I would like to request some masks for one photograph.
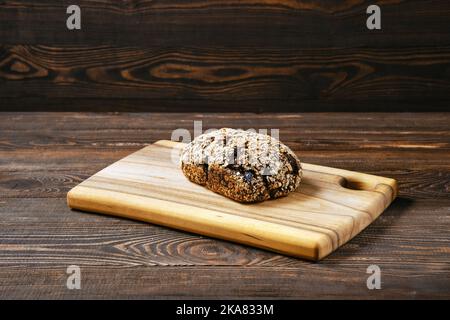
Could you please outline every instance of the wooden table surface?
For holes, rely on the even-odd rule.
[[[181,298],[385,298],[450,298],[450,113],[331,113],[275,114],[109,113],[1,113],[0,118],[0,298]],[[69,210],[65,198],[68,190],[86,178],[115,161],[159,139],[170,139],[173,129],[185,128],[193,132],[193,120],[203,120],[203,129],[228,126],[238,128],[279,128],[281,140],[291,147],[306,162],[387,176],[399,180],[400,196],[378,220],[347,244],[319,263],[313,263],[245,246],[138,222]],[[367,290],[367,267],[374,264],[380,266],[382,286],[381,290]],[[81,290],[67,290],[67,267],[71,265],[81,266]]]

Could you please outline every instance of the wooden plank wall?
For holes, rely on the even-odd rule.
[[[17,111],[48,110],[149,111],[447,111],[450,101],[450,1],[446,0],[270,0],[138,0],[34,1],[0,0],[0,110]],[[66,27],[66,9],[69,4],[78,4],[82,10],[82,31],[69,31]],[[371,4],[380,5],[382,12],[382,30],[370,31],[366,28],[366,8]]]

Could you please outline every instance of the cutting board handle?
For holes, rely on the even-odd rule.
[[[336,182],[344,188],[363,191],[381,192],[390,195],[390,201],[392,201],[398,196],[398,182],[394,179],[378,176],[357,172],[341,169],[326,167],[305,163],[301,165],[305,170],[321,172],[326,172],[339,177]]]

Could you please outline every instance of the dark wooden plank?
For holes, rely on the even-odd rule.
[[[370,298],[446,298],[450,297],[449,254],[450,201],[415,201],[399,199],[378,219],[357,237],[320,263],[312,263],[244,246],[202,237],[138,222],[92,214],[69,211],[63,199],[7,199],[2,201],[0,227],[0,298],[78,298],[212,297]],[[69,291],[65,286],[67,265],[78,264],[82,271],[82,291]],[[368,290],[366,286],[366,268],[372,264],[379,265],[382,271],[382,290]]]
[[[76,149],[87,150],[83,157],[97,156],[104,151],[113,151],[122,154],[127,151],[133,151],[160,139],[171,140],[174,129],[188,129],[190,136],[194,136],[194,122],[201,123],[199,130],[202,132],[207,129],[224,127],[266,129],[269,134],[272,129],[279,129],[280,138],[307,160],[311,157],[322,157],[329,163],[343,159],[357,159],[369,151],[367,157],[382,159],[387,165],[391,161],[415,161],[424,166],[447,164],[445,156],[450,146],[449,113],[408,114],[402,113],[393,114],[381,113],[363,114],[341,113],[265,114],[261,115],[249,114],[236,114],[136,113],[117,114],[49,113],[3,113],[0,122],[3,137],[0,141],[0,150],[16,152],[24,161],[28,161],[27,155],[39,149],[41,153],[35,153],[36,157],[46,158],[49,152],[55,151],[57,157],[64,157],[59,151],[66,150],[68,155],[77,153]],[[4,164],[8,164],[9,155],[5,154]],[[329,153],[336,153],[335,157],[330,157]]]
[[[19,102],[29,104],[18,108],[46,108],[42,103],[48,99],[60,100],[59,110],[78,109],[78,99],[122,99],[133,111],[132,101],[137,100],[136,109],[153,110],[152,100],[169,102],[163,103],[166,109],[176,108],[188,111],[210,108],[210,111],[226,111],[239,109],[241,105],[248,110],[320,110],[334,108],[341,110],[393,109],[405,109],[405,103],[413,102],[414,109],[426,110],[431,106],[444,110],[448,109],[450,86],[450,47],[389,49],[331,48],[296,50],[291,49],[211,48],[183,48],[175,49],[119,47],[60,47],[15,45],[0,47],[0,110],[14,110]],[[98,100],[89,104],[94,110],[115,110],[117,102],[110,104],[106,101]]]
[[[417,45],[448,45],[450,41],[448,22],[450,18],[450,3],[445,0],[421,1],[393,0],[349,1],[331,0],[310,1],[306,0],[292,1],[287,0],[269,1],[258,0],[230,1],[215,1],[197,0],[180,2],[175,0],[163,1],[98,1],[88,0],[76,2],[82,7],[82,30],[76,32],[66,30],[66,7],[74,2],[50,0],[36,2],[31,0],[19,1],[6,0],[0,3],[0,37],[2,43],[45,44],[94,44],[170,46],[212,45],[231,46],[248,45],[260,47],[279,46],[300,48],[332,46],[336,47],[363,46],[393,47]],[[382,6],[382,31],[371,32],[366,27],[366,8],[373,3]]]
[[[21,170],[5,171],[0,167],[0,192],[3,198],[61,198],[65,197],[68,191],[75,186],[89,177],[118,159],[112,159],[108,162],[98,163],[88,161],[83,164],[79,161],[72,161],[68,157],[66,165],[73,165],[74,169],[54,169],[25,171]],[[354,165],[354,159],[352,164],[342,161],[342,167],[350,167],[356,171],[385,176],[396,179],[399,184],[399,195],[406,199],[427,199],[432,200],[437,198],[450,200],[449,192],[450,186],[450,168],[432,169],[417,168],[412,169],[408,167],[413,162],[402,162],[409,168],[405,169],[399,169],[400,163],[393,167],[380,164],[373,166],[363,163]]]
[[[69,189],[89,176],[129,154],[159,139],[170,139],[172,131],[178,128],[188,128],[192,134],[193,121],[203,120],[203,129],[225,126],[257,129],[278,127],[281,139],[293,149],[306,162],[364,172],[396,178],[400,185],[400,195],[405,198],[420,199],[448,198],[450,171],[448,156],[450,147],[449,114],[289,114],[267,115],[233,114],[103,114],[53,113],[4,113],[0,119],[1,136],[0,148],[3,152],[0,162],[0,189],[4,197],[64,197]]]
[[[31,132],[37,136],[44,131],[52,131],[61,132],[77,130],[95,130],[99,132],[116,129],[125,131],[160,130],[164,133],[182,127],[192,131],[194,126],[194,121],[202,121],[204,130],[216,127],[220,128],[222,124],[231,125],[245,129],[252,128],[280,129],[282,134],[284,130],[300,129],[292,139],[315,130],[332,134],[334,129],[338,133],[355,130],[356,134],[370,134],[382,136],[400,135],[418,137],[415,135],[436,135],[437,139],[446,139],[450,135],[448,131],[449,127],[450,113],[445,112],[437,113],[366,113],[267,113],[263,114],[247,113],[137,113],[130,112],[126,113],[64,112],[26,112],[22,113],[8,112],[0,112],[0,125],[2,132],[14,130]]]
[[[259,264],[267,266],[286,265],[297,267],[311,264],[304,261],[240,245],[212,239],[135,221],[69,210],[64,199],[3,199],[1,210],[2,220],[0,224],[2,230],[1,253],[3,257],[1,265],[14,265],[21,261],[29,265],[40,264],[58,265],[62,256],[69,260],[63,263],[73,263],[81,249],[86,256],[98,254],[97,259],[86,259],[85,265],[103,263],[107,265],[166,264],[157,260],[173,259],[171,265],[177,265],[183,261],[191,261],[187,264],[215,264],[220,260],[213,256],[209,262],[207,256],[212,253],[201,248],[211,246],[210,251],[222,251],[215,254],[227,256],[220,263],[228,265],[250,265]],[[423,201],[416,201],[399,198],[391,206],[379,219],[351,242],[318,264],[335,264],[350,266],[358,261],[364,263],[363,255],[382,260],[388,264],[396,264],[398,257],[393,251],[404,253],[405,262],[425,263],[430,255],[436,255],[430,262],[437,263],[449,261],[449,256],[438,254],[446,251],[450,240],[447,232],[450,221],[450,204],[449,200]],[[252,261],[263,256],[252,257],[257,251],[270,257],[270,261]],[[249,252],[241,256],[237,253],[232,254],[228,251],[244,249]],[[204,257],[189,257],[189,255],[199,255]],[[167,254],[158,254],[158,250]],[[12,252],[8,248],[17,250]],[[406,239],[409,245],[405,246]]]
[[[401,112],[447,112],[449,108],[449,102],[445,100],[426,102],[420,100],[410,101],[361,101],[355,102],[343,100],[338,101],[334,100],[327,101],[321,100],[306,100],[302,101],[283,99],[279,100],[269,99],[256,99],[239,101],[235,100],[207,100],[167,99],[101,98],[70,98],[72,99],[29,97],[24,96],[12,98],[0,97],[0,112],[129,112],[228,112],[275,113],[298,112]]]
[[[450,35],[448,24],[450,16],[450,3],[444,0],[422,1],[391,0],[387,1],[286,1],[213,1],[197,0],[180,2],[175,0],[163,1],[81,1],[83,25],[82,31],[68,31],[65,26],[65,8],[73,2],[48,0],[37,2],[29,1],[7,1],[0,2],[0,110],[21,111],[48,110],[155,111],[343,111],[408,111],[447,111],[449,100],[449,55]],[[383,31],[369,31],[365,28],[366,6],[378,3],[382,9]]]
[[[350,153],[346,151],[302,151],[298,153],[304,162],[353,170],[367,171],[373,173],[381,172],[394,174],[407,178],[409,172],[413,175],[419,171],[437,172],[436,180],[441,175],[445,179],[444,172],[448,171],[448,152],[431,152],[427,158],[427,149],[419,152],[373,152],[364,149]],[[0,168],[2,172],[20,172],[24,173],[31,172],[64,172],[79,174],[86,172],[92,173],[138,150],[140,147],[117,146],[116,148],[110,147],[106,150],[100,150],[81,148],[65,148],[52,150],[40,148],[14,152],[1,151]]]
[[[384,268],[385,272],[382,276],[382,290],[367,290],[366,281],[369,275],[365,273],[367,266],[343,272],[332,267],[322,268],[315,267],[280,269],[252,267],[239,268],[235,267],[205,267],[201,266],[172,268],[139,266],[134,268],[86,267],[81,268],[82,276],[81,290],[67,290],[66,285],[67,277],[65,265],[58,268],[26,267],[19,267],[15,269],[0,269],[0,277],[2,281],[0,288],[0,298],[37,299],[190,299],[194,298],[219,299],[259,298],[294,299],[448,299],[449,295],[448,289],[449,283],[448,278],[439,278],[431,273],[419,273],[406,269],[401,276],[390,268]]]

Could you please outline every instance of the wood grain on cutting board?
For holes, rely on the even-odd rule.
[[[106,168],[88,179],[70,191],[68,195],[68,203],[71,208],[119,216],[153,223],[255,246],[290,255],[313,260],[320,260],[348,241],[374,221],[395,198],[397,194],[397,185],[395,180],[361,173],[303,163],[304,177],[298,190],[287,197],[255,204],[241,204],[214,193],[201,186],[192,183],[185,178],[177,162],[177,158],[182,144],[168,141],[161,141],[136,152]]]

